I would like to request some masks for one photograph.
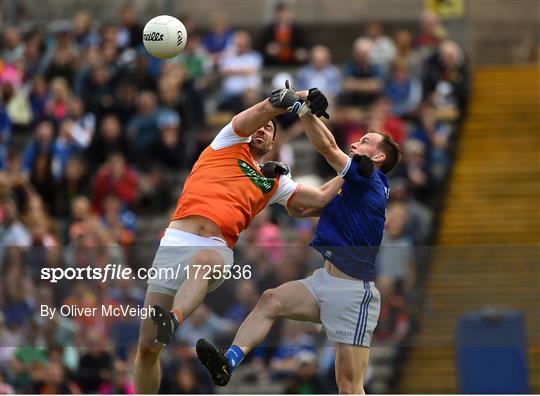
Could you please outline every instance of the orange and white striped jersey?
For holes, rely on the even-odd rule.
[[[267,205],[277,203],[287,206],[300,186],[289,177],[285,176],[273,179],[264,177],[261,172],[259,164],[254,160],[249,149],[249,143],[252,137],[243,137],[234,130],[234,118],[231,123],[225,126],[206,149],[202,153],[193,167],[185,182],[183,191],[179,199],[172,220],[176,220],[195,215],[205,217],[216,223],[220,228],[229,247],[233,247],[237,240],[241,231],[247,228],[254,216],[258,214]]]

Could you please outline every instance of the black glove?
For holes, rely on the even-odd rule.
[[[374,170],[374,166],[373,161],[368,157],[369,156],[357,154],[353,156],[353,162],[354,160],[358,164],[357,171],[359,175],[367,178],[371,177],[372,174]]]
[[[328,101],[324,94],[317,88],[311,88],[307,97],[309,103],[309,107],[312,114],[314,114],[318,117],[322,116],[329,119],[329,115],[326,111],[328,107]]]
[[[286,175],[290,173],[290,169],[289,166],[281,162],[273,161],[266,161],[261,167],[261,171],[263,175],[267,178],[277,178],[282,175]]]
[[[286,109],[290,112],[296,113],[301,116],[307,112],[308,108],[304,101],[305,100],[300,99],[296,93],[292,88],[288,80],[286,80],[285,84],[285,88],[272,91],[269,100],[273,107]]]

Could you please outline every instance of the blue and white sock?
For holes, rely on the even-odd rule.
[[[225,354],[226,359],[227,358],[229,366],[231,373],[232,373],[241,362],[244,358],[244,354],[242,350],[237,346],[236,345],[232,345],[227,351]]]

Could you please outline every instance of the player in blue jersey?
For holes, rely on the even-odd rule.
[[[301,121],[311,143],[344,180],[341,191],[321,212],[308,208],[297,211],[294,215],[305,216],[321,215],[311,246],[321,253],[326,260],[323,268],[317,270],[308,278],[290,282],[264,292],[259,302],[240,327],[232,345],[225,353],[221,353],[205,340],[197,341],[197,355],[210,373],[215,385],[227,385],[233,371],[248,352],[264,340],[275,320],[280,317],[322,324],[330,340],[336,342],[336,380],[340,393],[363,393],[363,381],[368,362],[369,348],[373,331],[377,323],[380,309],[380,294],[374,285],[376,256],[382,239],[385,220],[385,209],[389,194],[387,175],[400,161],[399,147],[389,136],[376,132],[369,132],[351,147],[348,155],[339,149],[332,134],[316,116],[326,115],[327,100],[319,90],[311,89],[306,99],[314,115],[308,112],[301,116]],[[303,105],[299,99],[293,106]],[[291,90],[286,89],[287,94],[292,97]]]

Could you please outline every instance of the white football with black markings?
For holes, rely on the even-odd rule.
[[[187,32],[185,26],[181,21],[174,17],[166,15],[160,15],[148,21],[143,30],[143,43],[147,51],[152,55],[160,59],[170,59],[180,54],[185,47],[187,39]]]

